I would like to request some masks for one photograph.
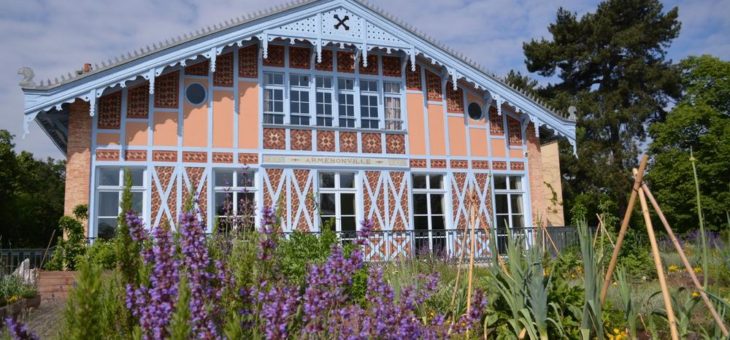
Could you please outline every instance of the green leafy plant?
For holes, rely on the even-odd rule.
[[[84,235],[84,228],[81,220],[68,216],[62,216],[59,221],[59,227],[64,235],[58,237],[57,245],[50,261],[44,266],[48,270],[75,270],[77,266],[80,257],[85,254],[86,246],[86,241]]]

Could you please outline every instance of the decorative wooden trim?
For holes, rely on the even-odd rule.
[[[258,154],[252,153],[241,153],[238,158],[239,162],[240,163],[245,165],[254,164],[258,164]]]
[[[187,151],[183,151],[183,162],[190,163],[206,163],[207,161],[207,152],[199,152]]]
[[[333,52],[330,50],[322,50],[321,55],[321,62],[315,64],[315,69],[319,71],[333,71]]]
[[[289,47],[289,64],[291,68],[304,69],[309,69],[310,67],[311,53],[311,49],[307,47]]]
[[[451,168],[464,169],[468,168],[469,162],[466,160],[451,160],[450,162]]]
[[[445,168],[447,167],[447,163],[445,159],[433,159],[430,161],[432,169],[433,168]]]
[[[118,161],[119,159],[120,154],[119,150],[96,150],[96,160],[99,161]]]
[[[355,68],[355,64],[354,55],[352,52],[338,51],[337,54],[337,68],[338,72],[354,73]]]
[[[125,153],[125,160],[130,161],[146,161],[147,157],[147,152],[144,150],[127,150]]]
[[[99,100],[97,128],[101,129],[119,129],[121,122],[121,114],[122,94],[121,90],[117,92],[102,96]]]
[[[177,160],[177,152],[173,151],[153,151],[152,155],[153,161],[160,162],[176,162]]]
[[[142,84],[128,89],[127,102],[127,118],[139,118],[144,119],[148,118],[149,102],[149,81]]]
[[[415,90],[422,91],[421,74],[420,65],[416,65],[416,71],[412,71],[410,67],[407,67],[406,74],[406,86],[408,90]]]
[[[377,75],[378,73],[378,62],[377,55],[368,55],[367,58],[368,66],[364,67],[362,63],[361,64],[360,62],[359,69],[360,74],[373,75]]]
[[[233,163],[233,153],[229,152],[213,152],[212,157],[213,164],[214,163]]]
[[[156,108],[178,108],[179,96],[178,92],[179,82],[179,72],[174,71],[156,78],[155,83],[155,91],[154,96]]]
[[[258,44],[253,44],[247,47],[239,49],[239,62],[238,69],[239,77],[244,78],[258,78]]]
[[[381,56],[383,72],[383,76],[394,77],[402,77],[401,68],[401,61],[400,57],[394,56]]]
[[[267,54],[267,58],[263,59],[263,63],[265,66],[276,67],[285,67],[285,62],[284,56],[285,54],[285,50],[284,46],[278,45],[268,45]]]
[[[210,64],[208,59],[204,60],[204,61],[185,67],[185,75],[206,76],[207,76],[210,69]]]
[[[441,77],[433,72],[426,70],[426,80],[427,92],[428,100],[433,101],[441,101],[443,98],[442,92]]]
[[[231,52],[217,57],[216,64],[216,69],[213,75],[213,82],[214,86],[229,87],[233,87],[234,79],[234,62],[233,53]]]

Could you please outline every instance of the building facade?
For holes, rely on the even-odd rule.
[[[575,143],[575,123],[516,90],[456,53],[420,35],[405,24],[356,0],[323,0],[298,3],[255,16],[244,17],[129,54],[113,61],[81,70],[54,82],[34,82],[31,69],[21,69],[26,106],[25,125],[35,120],[67,156],[66,214],[79,204],[89,204],[88,236],[104,238],[114,235],[125,168],[131,173],[134,208],[151,226],[167,222],[174,228],[185,201],[192,199],[210,230],[227,202],[251,201],[259,212],[265,206],[279,209],[283,231],[319,231],[326,226],[341,232],[356,231],[360,220],[372,218],[378,231],[405,232],[380,248],[385,255],[414,250],[408,231],[418,231],[425,236],[417,247],[453,250],[445,231],[464,228],[469,217],[469,195],[474,192],[476,213],[482,225],[519,229],[543,223],[562,223],[559,168],[557,149],[542,154],[538,136],[540,129],[549,129]],[[229,214],[244,214],[234,203]]]

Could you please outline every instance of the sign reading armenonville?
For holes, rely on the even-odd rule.
[[[301,156],[279,155],[263,155],[263,164],[289,165],[328,166],[356,166],[379,167],[386,167],[393,168],[393,167],[406,168],[410,167],[408,159],[396,158],[361,157],[345,157],[323,156]]]

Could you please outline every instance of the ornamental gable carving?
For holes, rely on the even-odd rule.
[[[447,108],[448,112],[453,113],[464,113],[464,101],[463,90],[457,87],[457,90],[453,90],[453,84],[449,81],[446,86],[447,98]]]
[[[203,76],[207,76],[210,68],[210,65],[208,60],[203,61],[190,66],[185,67],[185,74],[188,75]]]
[[[401,60],[399,57],[391,56],[384,56],[380,59],[382,60],[383,74],[384,76],[395,77],[401,77]]]
[[[415,71],[411,70],[410,66],[406,67],[406,83],[407,89],[412,90],[417,90],[422,91],[421,72],[420,65],[416,65]]]
[[[426,76],[427,90],[428,100],[436,101],[440,101],[443,99],[442,92],[441,77],[436,74],[432,72],[427,70],[426,72]]]
[[[363,66],[362,62],[358,63],[360,64],[359,69],[360,74],[374,75],[378,75],[378,57],[375,55],[368,55],[367,58],[367,67]]]
[[[262,59],[265,66],[278,67],[284,67],[285,61],[285,47],[280,45],[269,45],[266,51],[267,53],[267,58]]]
[[[333,52],[330,50],[322,50],[321,55],[321,62],[315,64],[315,69],[321,71],[333,71]]]

